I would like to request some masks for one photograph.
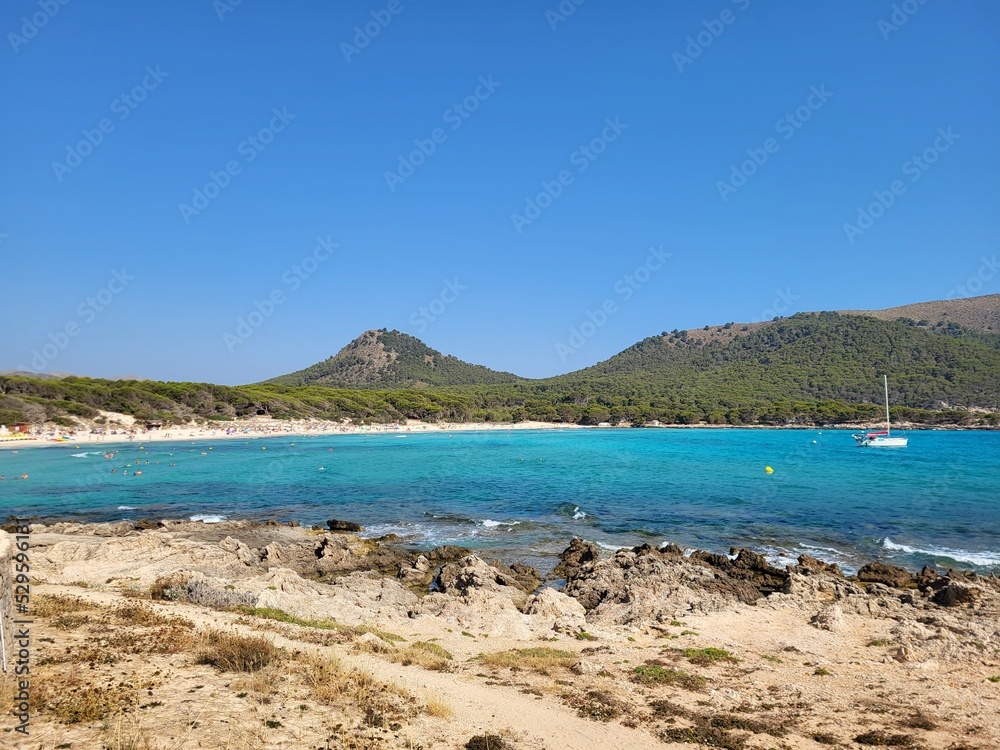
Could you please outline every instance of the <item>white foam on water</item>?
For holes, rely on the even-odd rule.
[[[608,544],[598,541],[592,543],[596,544],[600,548],[606,550],[614,552],[627,547],[626,545],[614,545]]]
[[[579,506],[574,507],[574,515],[572,516],[573,520],[581,520],[587,517],[587,512],[581,511]]]
[[[487,528],[494,528],[502,526],[508,526],[510,527],[521,524],[521,521],[497,521],[489,519],[480,520],[481,525]]]
[[[212,514],[197,514],[190,517],[189,521],[196,522],[200,521],[204,523],[219,523],[225,521],[226,517],[222,515]]]
[[[132,506],[122,505],[121,505],[117,507],[117,510],[135,510],[136,508]]]
[[[767,561],[774,566],[780,568],[789,566],[793,566],[797,564],[797,557],[786,550],[779,549],[769,546],[761,547],[761,552]],[[729,559],[734,559],[731,555]]]
[[[953,549],[931,545],[924,548],[895,543],[887,535],[882,542],[883,549],[893,552],[901,552],[905,554],[919,554],[946,558],[957,561],[985,567],[996,566],[1000,565],[1000,552],[994,551],[973,551],[958,549]]]
[[[84,458],[91,454],[87,452],[81,452],[83,453],[71,454],[72,457],[77,458]]]

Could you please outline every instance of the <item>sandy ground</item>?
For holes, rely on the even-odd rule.
[[[118,444],[125,442],[184,442],[194,440],[242,440],[275,437],[312,437],[347,434],[429,433],[434,432],[534,430],[543,429],[582,429],[583,426],[541,422],[499,423],[444,423],[431,424],[417,422],[395,425],[375,425],[362,427],[335,423],[272,420],[254,420],[220,424],[212,427],[171,427],[154,430],[136,429],[133,433],[119,428],[116,434],[94,434],[89,431],[52,432],[24,437],[10,435],[0,436],[0,449],[14,449],[65,444],[79,445]],[[115,415],[120,419],[132,419],[121,415]]]
[[[899,648],[900,618],[846,613],[835,630],[817,628],[802,608],[762,602],[706,613],[679,613],[675,620],[565,632],[549,629],[518,637],[495,631],[485,599],[486,617],[458,607],[436,616],[385,617],[342,602],[346,618],[288,621],[260,611],[247,612],[151,598],[150,580],[157,572],[200,563],[223,572],[240,551],[218,544],[215,529],[202,533],[148,532],[122,538],[42,533],[33,542],[32,720],[30,739],[13,734],[10,719],[0,719],[0,747],[36,750],[76,749],[157,750],[307,748],[484,748],[475,737],[502,738],[506,750],[601,750],[719,748],[726,750],[809,750],[886,747],[908,750],[994,750],[1000,746],[1000,629],[988,637],[955,626],[933,635],[934,610],[926,610],[923,648]],[[278,649],[275,660],[260,669],[228,671],[206,661],[214,631],[261,637]],[[312,531],[258,526],[245,532],[247,541],[293,539]],[[309,680],[317,659],[338,665],[320,680]],[[983,637],[972,658],[959,655],[966,640]],[[280,583],[272,597],[293,603],[293,590]],[[978,613],[976,623],[996,623],[995,614]],[[0,681],[0,699],[9,700],[10,684]],[[934,655],[942,637],[954,646]],[[913,613],[905,627],[922,631]]]

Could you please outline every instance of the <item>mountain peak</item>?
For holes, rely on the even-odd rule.
[[[286,385],[322,385],[334,387],[360,388],[401,387],[414,388],[490,384],[520,381],[518,376],[471,364],[433,349],[417,338],[396,330],[383,329],[367,330],[340,350],[336,355],[302,370],[272,379],[268,382]]]

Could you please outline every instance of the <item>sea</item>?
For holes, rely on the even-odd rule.
[[[524,562],[547,571],[574,536],[611,550],[645,543],[729,553],[731,548],[749,547],[779,565],[792,564],[803,553],[840,565],[847,573],[874,559],[913,569],[926,565],[1000,574],[1000,432],[912,431],[905,449],[857,448],[848,431],[771,429],[596,429],[404,432],[183,442],[86,443],[0,451],[0,516],[32,517],[38,521],[109,521],[170,518],[217,522],[228,519],[296,521],[307,527],[334,519],[358,522],[371,538],[393,533],[421,549],[454,543],[491,558]]]

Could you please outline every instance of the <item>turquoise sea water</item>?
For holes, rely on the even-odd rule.
[[[112,520],[145,518],[275,518],[324,525],[328,517],[360,522],[373,537],[393,531],[423,546],[451,543],[495,552],[547,568],[574,535],[611,547],[671,541],[687,547],[726,552],[731,545],[751,547],[784,564],[804,551],[852,570],[873,557],[914,568],[923,564],[1000,572],[1000,433],[911,431],[909,448],[895,450],[857,448],[846,431],[686,429],[400,433],[119,445],[115,460],[103,458],[113,443],[0,451],[0,514],[64,520]],[[11,479],[28,472],[28,481]]]

